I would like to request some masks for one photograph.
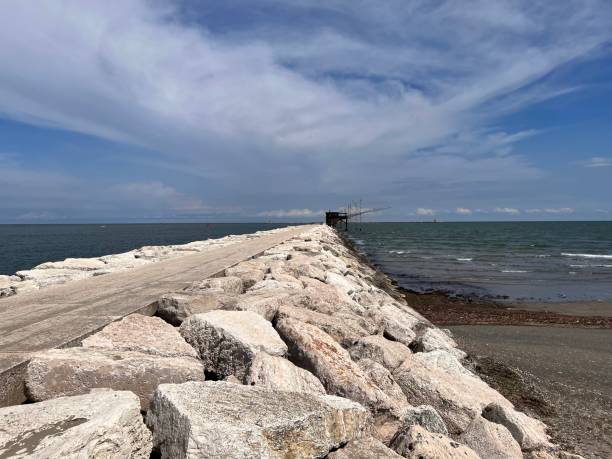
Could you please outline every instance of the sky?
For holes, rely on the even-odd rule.
[[[22,1],[0,1],[0,223],[195,221],[320,221],[323,212],[361,199],[365,207],[389,207],[368,218],[380,220],[612,220],[612,3],[608,0],[325,0],[89,0]]]

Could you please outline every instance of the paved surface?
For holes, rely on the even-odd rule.
[[[0,397],[0,406],[24,402],[23,385],[23,372],[31,353],[45,349],[63,347],[78,343],[84,338],[110,323],[134,312],[152,315],[155,311],[154,303],[162,294],[179,290],[193,282],[213,276],[234,265],[307,230],[313,226],[289,227],[284,231],[196,254],[183,256],[124,271],[71,282],[37,291],[20,294],[0,300]]]
[[[542,420],[552,427],[557,440],[587,458],[612,458],[612,329],[591,329],[564,327],[467,325],[463,326],[448,326],[459,342],[461,348],[471,354],[486,356],[518,372],[528,385],[527,389],[534,388],[540,396],[554,408],[553,412]]]

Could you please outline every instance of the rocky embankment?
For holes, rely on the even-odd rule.
[[[284,231],[284,227],[272,230],[243,235],[230,235],[225,237],[192,242],[187,244],[163,246],[146,246],[124,253],[103,256],[95,258],[69,258],[63,261],[43,263],[31,269],[19,271],[13,275],[0,275],[0,298],[14,295],[18,293],[39,289],[68,282],[130,269],[168,259],[186,255],[205,252],[211,249],[225,247],[262,236]]]
[[[158,300],[157,317],[132,315],[111,324],[76,347],[51,350],[33,355],[27,369],[25,384],[30,404],[0,408],[0,457],[113,457],[147,458],[152,454],[167,458],[195,457],[228,458],[519,458],[571,458],[548,441],[545,424],[516,410],[511,403],[462,365],[465,356],[448,332],[437,328],[401,300],[385,277],[360,261],[331,228],[321,226],[224,271],[225,276],[202,280],[179,292],[169,292]]]

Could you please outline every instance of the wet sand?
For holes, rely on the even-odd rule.
[[[472,369],[521,409],[547,423],[554,441],[562,445],[565,449],[582,455],[587,458],[611,458],[612,452],[612,304],[603,302],[577,303],[503,304],[471,297],[449,297],[443,293],[419,294],[403,290],[403,294],[410,304],[433,322],[451,330],[464,350],[468,353]]]

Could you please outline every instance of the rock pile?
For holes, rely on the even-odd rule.
[[[320,226],[226,270],[225,277],[203,280],[177,292],[169,292],[158,300],[158,317],[128,316],[84,340],[81,347],[48,351],[33,356],[27,370],[26,385],[30,399],[39,403],[0,409],[0,456],[74,457],[147,457],[152,449],[165,458],[186,457],[244,458],[476,458],[571,457],[550,443],[544,424],[517,411],[512,404],[462,365],[465,356],[448,333],[437,328],[409,307],[372,268],[359,260],[332,229]],[[149,248],[142,253],[155,258],[166,249]]]
[[[124,253],[103,256],[96,258],[68,258],[63,261],[43,263],[31,269],[19,271],[12,276],[0,275],[0,297],[6,297],[22,292],[44,288],[50,286],[133,268],[160,261],[185,255],[203,252],[215,248],[224,247],[269,234],[282,232],[284,228],[283,228],[243,235],[231,235],[217,239],[211,239],[179,245],[159,246],[146,246]]]

